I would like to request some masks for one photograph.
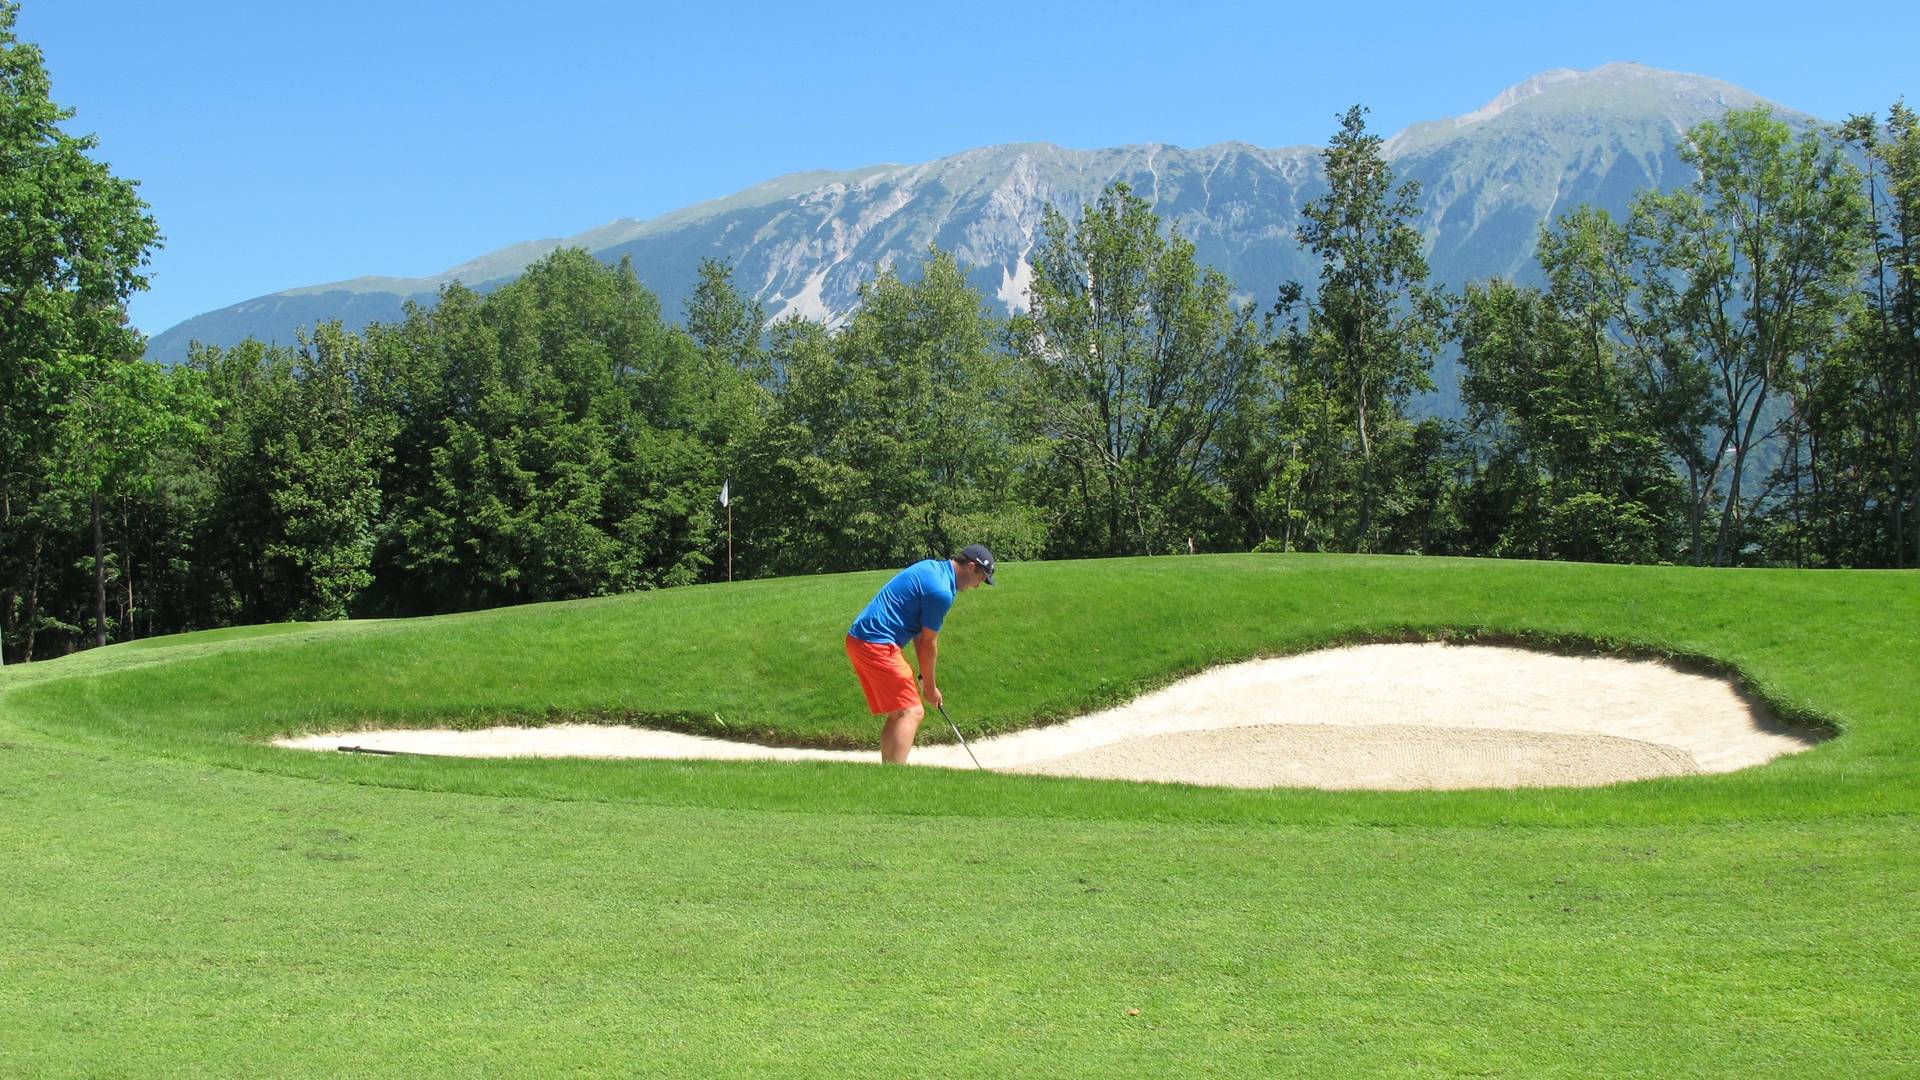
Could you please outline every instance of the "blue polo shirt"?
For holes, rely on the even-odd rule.
[[[901,571],[880,590],[855,620],[849,632],[851,636],[870,643],[903,646],[914,639],[924,629],[939,631],[956,594],[956,582],[952,562],[944,559],[929,559],[917,563]]]

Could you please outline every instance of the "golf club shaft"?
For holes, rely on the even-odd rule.
[[[957,739],[973,761],[977,769],[983,769],[977,758],[972,752],[958,728],[947,714],[943,704],[936,706],[955,734]]]

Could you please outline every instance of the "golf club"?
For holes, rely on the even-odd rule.
[[[936,706],[943,717],[947,722],[962,746],[967,752],[970,759],[972,759],[977,769],[983,769],[977,758],[972,752],[958,728],[947,714],[943,704]]]

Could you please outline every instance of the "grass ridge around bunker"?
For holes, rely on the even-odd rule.
[[[1915,757],[1886,751],[1920,728],[1907,702],[1920,699],[1920,674],[1900,660],[1920,654],[1920,575],[1735,571],[1407,558],[1255,555],[1010,565],[997,586],[963,595],[942,638],[942,680],[954,717],[972,737],[1057,721],[1121,702],[1219,664],[1348,644],[1419,641],[1512,645],[1554,652],[1657,660],[1730,679],[1780,724],[1834,739],[1811,752],[1728,776],[1642,782],[1609,790],[1440,793],[1194,793],[1178,812],[1285,820],[1303,804],[1318,818],[1400,820],[1429,814],[1500,821],[1667,820],[1696,810],[1712,818],[1911,810]],[[574,722],[631,723],[776,745],[871,749],[878,739],[838,647],[845,623],[886,576],[885,571],[685,589],[415,620],[391,620],[128,648],[123,669],[104,656],[13,690],[4,704],[41,731],[190,760],[392,786],[724,805],[795,805],[787,784],[849,807],[896,805],[915,784],[967,790],[956,805],[1013,806],[1048,814],[1080,802],[1100,816],[1171,795],[1116,796],[1111,783],[955,774],[896,780],[857,766],[565,761],[353,762],[261,745],[277,735],[324,730]],[[951,738],[935,724],[924,726],[928,743]]]

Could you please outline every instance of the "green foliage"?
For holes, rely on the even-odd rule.
[[[1160,218],[1125,183],[1115,183],[1083,211],[1077,226],[1049,207],[1032,258],[1034,273],[1029,312],[1013,320],[1009,335],[1027,380],[1024,412],[1044,447],[1038,474],[1056,514],[1053,554],[1159,553],[1185,549],[1188,539],[1216,528],[1207,489],[1221,476],[1217,435],[1247,397],[1259,355],[1259,337],[1250,312],[1233,304],[1231,284],[1219,272],[1197,266],[1192,241],[1163,234]]]
[[[1320,262],[1317,286],[1286,285],[1264,321],[1126,184],[1112,184],[1074,220],[1049,207],[1036,240],[1027,313],[1000,322],[952,255],[933,248],[916,280],[882,269],[843,323],[790,318],[772,326],[722,262],[706,261],[676,327],[633,270],[563,249],[489,296],[451,284],[432,307],[354,335],[324,324],[292,346],[202,349],[173,371],[141,361],[122,309],[158,236],[133,186],[91,159],[94,140],[65,135],[37,50],[12,36],[16,7],[0,1],[0,534],[0,651],[31,658],[134,634],[277,620],[444,612],[754,577],[889,567],[985,541],[1005,559],[1230,550],[1491,554],[1591,561],[1905,565],[1920,559],[1920,131],[1904,105],[1841,131],[1868,167],[1862,178],[1828,134],[1796,135],[1761,109],[1693,130],[1683,152],[1700,176],[1686,191],[1643,194],[1626,223],[1581,207],[1540,235],[1543,288],[1476,282],[1456,301],[1429,288],[1414,183],[1399,184],[1356,105],[1324,151],[1328,191],[1304,207],[1297,238]],[[1448,339],[1460,342],[1468,425],[1412,417],[1408,406]]]
[[[1696,563],[1804,559],[1809,513],[1823,505],[1819,492],[1803,500],[1801,486],[1818,454],[1811,425],[1820,424],[1830,451],[1840,433],[1831,425],[1857,381],[1836,365],[1865,248],[1867,204],[1859,174],[1825,132],[1797,135],[1763,108],[1739,110],[1690,131],[1681,154],[1699,176],[1682,191],[1641,193],[1624,226],[1592,207],[1577,209],[1543,232],[1538,256],[1549,285],[1544,293],[1496,282],[1470,287],[1459,327],[1467,377],[1464,389],[1486,460],[1472,498],[1474,529],[1485,550],[1542,557],[1645,561],[1680,557]],[[1896,397],[1882,388],[1868,408],[1883,409]],[[1838,426],[1857,431],[1862,419],[1853,415]]]
[[[95,642],[104,644],[109,629],[104,592],[107,554],[100,545],[100,503],[143,489],[146,463],[161,444],[190,424],[191,411],[170,412],[158,371],[138,360],[139,337],[125,325],[124,302],[146,282],[140,271],[160,235],[135,186],[92,157],[99,145],[93,136],[71,136],[60,126],[75,115],[54,103],[41,53],[15,35],[19,5],[0,2],[0,581],[0,653],[11,643],[31,657],[38,630],[76,625],[42,609],[39,584],[62,565],[47,544],[84,514],[92,521],[95,591],[92,614]]]
[[[1796,135],[1764,107],[1729,111],[1724,121],[1692,128],[1680,156],[1700,174],[1687,188],[1669,193],[1643,192],[1635,201],[1631,222],[1635,256],[1644,266],[1637,283],[1646,333],[1661,343],[1660,358],[1682,384],[1700,388],[1694,403],[1708,422],[1680,452],[1691,483],[1693,559],[1722,565],[1735,560],[1745,548],[1741,523],[1757,514],[1766,497],[1742,499],[1749,459],[1781,430],[1770,409],[1781,395],[1795,396],[1805,365],[1833,346],[1868,243],[1862,179],[1845,154],[1822,134]],[[1705,518],[1716,495],[1721,507],[1709,554],[1705,545]]]
[[[771,380],[772,372],[762,341],[766,318],[762,304],[741,295],[733,285],[730,266],[713,259],[702,259],[698,269],[699,281],[685,305],[685,328],[714,369],[733,368],[763,383]]]
[[[695,342],[664,324],[658,305],[627,265],[610,269],[579,250],[563,250],[538,263],[517,281],[481,300],[453,286],[433,313],[415,311],[406,326],[376,339],[387,352],[395,384],[419,389],[427,399],[402,406],[422,427],[400,438],[408,456],[396,462],[391,489],[405,500],[394,507],[378,577],[387,585],[368,602],[400,609],[456,610],[502,603],[608,593],[698,580],[712,561],[717,525],[708,501],[720,483],[718,455],[704,437],[716,426],[714,380],[743,380],[735,370],[707,371]]]
[[[1011,420],[1012,377],[1007,357],[994,347],[1000,328],[951,255],[933,250],[918,281],[907,282],[890,270],[863,288],[861,308],[838,333],[805,321],[787,320],[773,328],[773,362],[783,378],[763,437],[742,472],[743,561],[753,574],[860,569],[949,554],[989,531],[1028,551],[1035,547],[1035,513],[1017,501],[1013,480],[1022,454]]]
[[[1462,554],[1475,552],[1466,534],[1464,503],[1472,484],[1472,458],[1456,425],[1433,417],[1389,428],[1390,437],[1381,447],[1385,483],[1375,515],[1379,547],[1385,552],[1407,554]]]
[[[375,326],[363,337],[325,326],[298,349],[200,350],[193,359],[226,403],[206,455],[216,493],[204,524],[210,562],[221,568],[232,616],[256,620],[451,610],[690,583],[710,572],[718,526],[710,500],[720,481],[715,432],[726,427],[724,404],[741,396],[711,378],[693,341],[667,325],[629,267],[609,268],[576,251],[564,251],[536,265],[522,280],[486,298],[452,285],[432,312],[415,308],[400,326]],[[746,377],[729,367],[719,378],[737,387]]]
[[[247,344],[232,350],[199,349],[186,370],[199,373],[220,403],[198,462],[175,462],[183,470],[197,468],[208,491],[196,525],[200,571],[207,576],[209,607],[187,625],[218,625],[228,621],[290,617],[341,618],[370,579],[368,569],[379,512],[378,467],[388,441],[370,418],[357,386],[362,344],[335,324],[320,327],[296,349]]]
[[[1856,302],[1847,312],[1844,336],[1834,349],[1809,357],[1800,374],[1789,456],[1776,471],[1777,482],[1789,486],[1790,495],[1772,516],[1772,548],[1799,565],[1863,565],[1920,566],[1920,121],[1905,103],[1895,104],[1883,129],[1872,116],[1854,116],[1841,131],[1866,166],[1870,248]]]
[[[1588,286],[1595,281],[1585,245],[1607,225],[1582,211],[1543,235],[1541,249],[1551,285],[1547,292],[1496,281],[1467,289],[1458,320],[1464,373],[1462,391],[1486,464],[1473,493],[1482,540],[1496,554],[1603,562],[1655,562],[1670,559],[1681,512],[1680,495],[1662,445],[1633,399],[1633,374],[1605,325],[1609,320]]]
[[[97,138],[69,136],[60,126],[75,115],[51,101],[51,87],[39,50],[14,35],[19,6],[0,3],[0,301],[0,374],[5,380],[0,407],[7,410],[0,428],[0,465],[18,467],[21,454],[44,438],[45,411],[64,399],[67,380],[86,377],[93,367],[127,359],[140,351],[135,334],[124,325],[124,301],[146,283],[140,271],[160,235],[133,182],[113,176],[106,164],[93,159]]]
[[[1365,132],[1364,109],[1356,105],[1342,116],[1340,128],[1323,154],[1330,191],[1303,207],[1299,238],[1322,262],[1317,292],[1309,302],[1296,286],[1283,290],[1278,314],[1302,309],[1281,339],[1274,395],[1285,403],[1277,413],[1290,437],[1305,444],[1277,477],[1293,484],[1268,497],[1285,499],[1289,528],[1297,517],[1308,547],[1339,547],[1353,551],[1393,550],[1374,520],[1380,501],[1398,483],[1382,447],[1404,437],[1406,399],[1415,391],[1432,389],[1431,367],[1444,335],[1446,300],[1428,288],[1422,238],[1411,225],[1417,214],[1418,182],[1395,185],[1392,169],[1382,157],[1380,137]]]
[[[267,559],[285,559],[300,581],[294,587],[301,598],[290,614],[305,619],[343,618],[372,579],[370,567],[380,516],[379,466],[391,437],[391,418],[368,410],[356,387],[355,372],[361,368],[363,344],[334,323],[317,328],[310,340],[304,340],[283,385],[291,396],[273,414],[282,424],[262,448],[262,461],[272,482],[270,506],[274,518],[285,523],[280,539],[264,548]]]

